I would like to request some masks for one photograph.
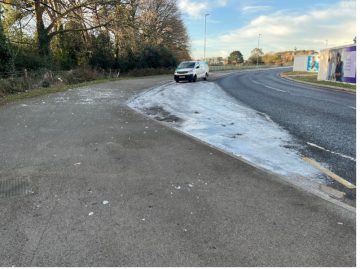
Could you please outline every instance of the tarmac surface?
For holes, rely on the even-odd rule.
[[[355,213],[282,182],[277,176],[263,171],[170,129],[135,112],[126,106],[126,100],[147,89],[171,80],[171,76],[160,76],[141,79],[125,80],[100,84],[0,106],[0,266],[355,266]]]
[[[290,81],[279,77],[279,73],[286,71],[286,69],[273,69],[260,71],[236,73],[218,80],[217,83],[229,94],[244,104],[262,113],[266,114],[275,122],[285,129],[303,145],[301,152],[303,156],[310,157],[346,180],[356,185],[356,98],[355,94]],[[328,184],[347,193],[349,198],[355,199],[355,192],[345,188],[328,178]]]

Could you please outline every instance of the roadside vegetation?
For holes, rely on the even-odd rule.
[[[189,52],[188,35],[177,6],[176,0],[139,0],[125,1],[103,0],[80,0],[76,1],[60,0],[24,0],[20,1],[0,0],[0,98],[9,95],[31,91],[40,88],[60,87],[90,81],[102,79],[116,79],[126,76],[139,76],[171,73],[180,61],[190,59]]]
[[[70,86],[86,82],[97,81],[116,80],[126,78],[150,76],[154,75],[171,74],[175,68],[151,68],[135,69],[125,73],[122,73],[111,70],[110,71],[84,68],[71,69],[73,70],[64,71],[38,70],[30,72],[22,73],[4,79],[0,79],[0,101],[10,95],[17,95],[34,91],[35,89],[40,90],[41,88],[44,93],[46,93],[53,88],[57,88],[65,86]]]
[[[321,81],[317,80],[317,73],[313,73],[297,71],[290,71],[288,72],[284,72],[283,71],[282,76],[287,77],[291,79],[297,80],[301,82],[304,82],[316,84],[325,86],[338,87],[336,88],[347,89],[356,90],[356,85],[331,81]]]

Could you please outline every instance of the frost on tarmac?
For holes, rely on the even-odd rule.
[[[134,109],[142,112],[158,120],[166,122],[175,128],[228,152],[241,157],[261,167],[281,175],[295,177],[299,176],[322,181],[319,172],[303,161],[298,151],[301,147],[289,133],[271,120],[268,115],[252,109],[229,96],[215,83],[207,82],[193,83],[169,84],[148,91],[131,100],[128,105]]]

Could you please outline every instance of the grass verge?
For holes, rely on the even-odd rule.
[[[345,89],[356,90],[356,85],[338,82],[330,81],[318,81],[317,78],[317,73],[298,72],[294,72],[290,71],[291,72],[286,72],[282,73],[282,77],[287,77],[300,82],[304,82],[318,85],[323,86],[328,86],[341,89]]]

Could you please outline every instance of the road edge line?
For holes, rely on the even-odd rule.
[[[336,181],[349,189],[356,189],[356,186],[350,182],[334,173],[328,169],[324,167],[313,159],[307,157],[303,157],[304,162],[305,161],[326,175],[330,177]]]

